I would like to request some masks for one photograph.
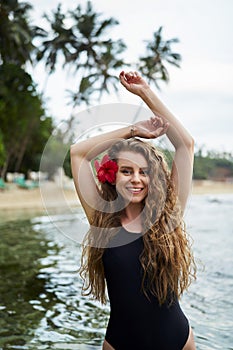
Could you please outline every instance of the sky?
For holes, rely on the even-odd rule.
[[[220,151],[233,152],[233,44],[233,27],[232,22],[233,0],[147,0],[134,2],[125,0],[112,1],[106,0],[92,0],[95,11],[103,13],[103,18],[114,17],[119,21],[119,25],[112,29],[110,34],[114,39],[121,38],[127,45],[126,59],[132,63],[132,67],[123,69],[135,69],[133,64],[143,52],[145,45],[144,40],[152,40],[153,34],[159,27],[163,26],[163,39],[179,38],[179,43],[173,45],[173,50],[178,52],[182,55],[181,70],[167,65],[170,75],[170,81],[168,85],[161,85],[161,91],[155,91],[158,95],[189,131],[195,140],[197,148]],[[69,75],[67,71],[59,70],[48,79],[45,92],[48,111],[58,122],[68,118],[71,112],[71,108],[68,104],[66,89],[72,90],[77,77]],[[56,8],[59,1],[53,0],[29,0],[34,9],[31,13],[31,17],[37,25],[44,26],[42,14]],[[118,97],[114,94],[104,96],[100,103],[115,103],[119,102],[140,105],[140,99],[120,87],[120,93]],[[43,89],[46,79],[45,69],[41,64],[32,70],[33,79],[37,82],[39,91]],[[85,5],[86,1],[82,0],[59,0],[64,10],[75,8],[77,4]]]

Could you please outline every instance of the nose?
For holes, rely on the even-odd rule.
[[[137,183],[141,181],[139,172],[135,172],[132,174],[131,181],[132,182]]]

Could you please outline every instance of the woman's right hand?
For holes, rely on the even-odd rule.
[[[160,117],[158,116],[154,116],[147,120],[137,122],[134,126],[135,132],[134,130],[134,135],[142,138],[151,139],[159,137],[167,132],[169,125],[169,123],[164,120]]]

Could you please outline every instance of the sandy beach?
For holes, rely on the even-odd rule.
[[[192,195],[211,194],[222,194],[233,193],[233,182],[212,181],[209,180],[194,180],[192,184]]]
[[[15,184],[8,184],[6,189],[0,192],[0,208],[2,215],[4,211],[31,210],[37,211],[39,212],[47,209],[52,210],[52,208],[61,210],[64,208],[73,208],[79,206],[79,201],[75,191],[73,188],[67,189],[61,188],[53,182],[45,182],[40,188],[30,189],[21,189]],[[204,180],[202,181],[193,181],[192,188],[192,195],[215,194],[220,194],[233,193],[233,183],[221,182],[217,182]]]

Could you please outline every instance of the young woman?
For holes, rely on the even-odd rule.
[[[106,302],[105,289],[106,284],[110,303],[110,317],[102,350],[195,350],[195,345],[191,327],[179,304],[179,298],[195,276],[195,264],[182,220],[182,216],[190,190],[192,175],[194,142],[189,133],[154,93],[137,72],[121,72],[119,80],[127,90],[139,96],[155,115],[151,118],[80,142],[71,146],[71,159],[74,182],[82,205],[90,224],[82,257],[81,274],[85,281],[84,290],[102,302]],[[145,139],[154,139],[166,133],[175,150],[172,167],[170,171],[161,153]],[[102,162],[96,161],[96,157],[105,152]],[[93,171],[93,163],[96,169],[98,185]]]

